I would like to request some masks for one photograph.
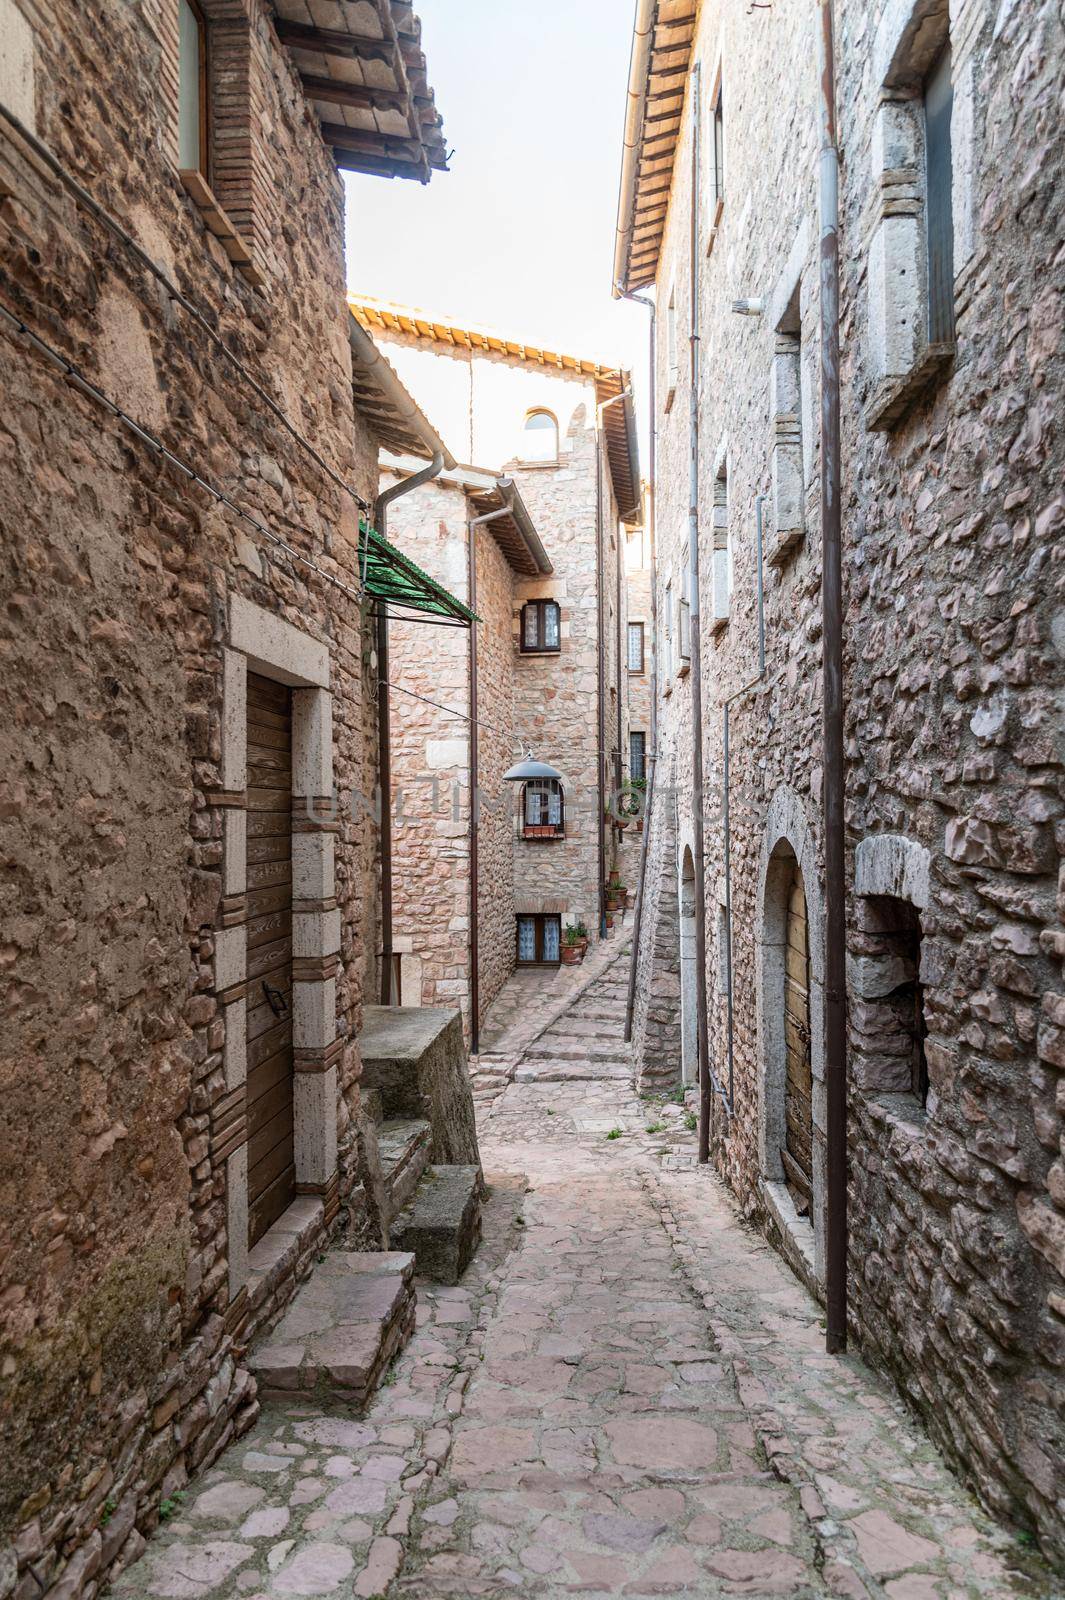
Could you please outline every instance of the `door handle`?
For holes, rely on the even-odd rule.
[[[289,1006],[282,992],[263,980],[262,987],[268,1003],[275,1016],[282,1020],[289,1014]]]

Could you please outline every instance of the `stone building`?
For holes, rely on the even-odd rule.
[[[390,679],[408,692],[392,692],[395,901],[393,939],[405,970],[403,1003],[458,1003],[472,1023],[471,986],[477,985],[477,1023],[515,964],[557,965],[565,927],[583,922],[592,941],[599,937],[604,879],[614,864],[619,831],[605,811],[625,775],[627,751],[624,526],[640,516],[639,476],[629,375],[620,370],[429,317],[421,312],[354,298],[351,307],[464,464],[415,489],[390,511],[389,534],[407,555],[477,611],[477,887],[476,946],[471,950],[470,726],[440,707],[471,713],[469,637],[397,623],[390,626]],[[527,748],[562,774],[562,783],[506,784],[501,776]],[[383,487],[417,468],[418,461],[386,457]],[[470,589],[470,538],[476,551],[475,590]]]
[[[850,1326],[863,1349],[891,1373],[937,1439],[993,1508],[1062,1546],[1065,1219],[1061,751],[1061,381],[1060,16],[1034,0],[993,6],[986,0],[838,0],[835,24],[841,180],[841,343],[847,862]],[[634,1033],[644,1082],[659,1086],[697,1077],[699,1001],[696,908],[705,910],[705,998],[713,1095],[712,1158],[748,1211],[817,1293],[825,1292],[824,960],[818,334],[818,7],[736,5],[639,0],[634,38],[615,268],[617,293],[653,287],[656,320],[658,738]],[[697,447],[700,657],[692,659],[687,537],[692,423]],[[705,847],[700,859],[693,827],[692,676],[701,679]]]
[[[377,488],[381,406],[367,351],[353,355],[344,300],[341,167],[427,179],[445,150],[411,8],[402,0],[339,8],[327,55],[302,0],[94,0],[79,8],[0,0],[0,308],[3,568],[2,807],[3,1168],[0,1285],[4,1446],[0,1463],[0,1594],[94,1594],[114,1565],[133,1558],[164,1501],[253,1419],[257,1401],[240,1355],[343,1216],[356,1221],[362,1203],[357,1153],[365,903],[374,893],[367,819],[333,799],[373,785],[373,714],[362,693],[368,645],[359,556]],[[406,438],[416,448],[422,431],[411,403]]]

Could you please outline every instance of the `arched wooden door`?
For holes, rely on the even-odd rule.
[[[804,889],[798,863],[794,861],[787,901],[785,949],[784,1020],[786,1054],[785,1107],[785,1142],[781,1157],[786,1181],[800,1215],[809,1215],[812,1198],[812,1082],[810,1032],[808,927]]]

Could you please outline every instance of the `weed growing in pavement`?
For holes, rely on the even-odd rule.
[[[688,1112],[684,1119],[686,1128],[690,1131],[694,1131],[697,1127],[697,1118],[694,1113]]]
[[[178,1490],[159,1503],[159,1515],[160,1521],[168,1521],[176,1514],[186,1497],[185,1491]]]
[[[666,1124],[662,1122],[655,1122],[648,1125],[645,1131],[649,1134],[656,1134],[665,1130]]]
[[[605,1135],[608,1140],[615,1140],[622,1137],[622,1130],[616,1126]]]

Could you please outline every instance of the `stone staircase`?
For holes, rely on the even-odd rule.
[[[373,1189],[384,1250],[354,1250],[342,1241],[320,1259],[274,1329],[250,1351],[248,1364],[266,1398],[329,1397],[362,1412],[390,1363],[411,1336],[415,1323],[415,1273],[451,1284],[459,1281],[480,1241],[483,1183],[458,1013],[368,1007],[363,1034],[363,1115],[368,1119],[366,1184]]]
[[[514,1073],[515,1082],[574,1082],[587,1080],[629,1082],[632,1076],[632,1047],[622,1042],[627,996],[628,961],[617,959],[579,995],[569,1008],[533,1041]]]

